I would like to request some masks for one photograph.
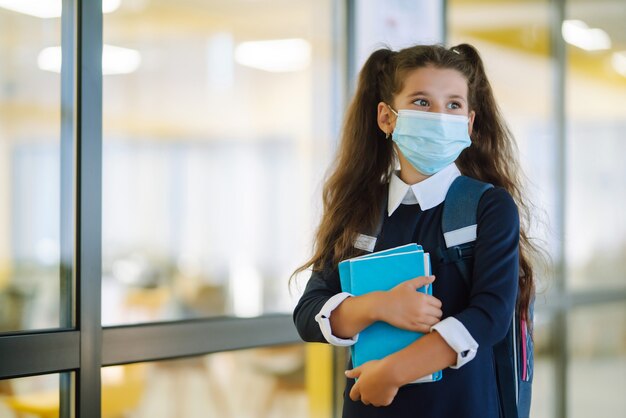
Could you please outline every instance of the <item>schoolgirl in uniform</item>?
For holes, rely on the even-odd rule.
[[[296,273],[312,267],[313,273],[293,314],[296,326],[303,340],[345,346],[355,344],[359,332],[377,320],[402,328],[427,333],[402,351],[347,371],[343,417],[498,418],[500,413],[492,347],[507,334],[517,302],[520,312],[527,313],[534,290],[529,254],[533,250],[519,221],[526,221],[528,211],[520,191],[514,141],[498,110],[478,52],[466,43],[447,49],[442,46],[414,46],[397,52],[382,48],[371,55],[360,73],[357,91],[347,113],[336,160],[323,191],[323,214],[315,239],[314,254]],[[374,252],[414,242],[431,254],[433,276],[414,278],[388,291],[355,297],[341,291],[337,267],[339,261],[365,253],[354,246],[357,235],[374,229],[385,201],[384,219]],[[451,183],[462,174],[495,185],[483,194],[477,209],[477,231],[471,284],[465,284],[456,268],[432,256],[443,243],[441,228],[442,205]],[[414,380],[443,369],[443,379],[437,382],[406,385]],[[416,289],[433,282],[433,296],[418,293]]]

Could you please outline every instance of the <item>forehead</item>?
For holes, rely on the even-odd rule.
[[[458,70],[443,68],[438,68],[430,66],[420,68],[408,71],[405,76],[402,90],[400,91],[399,95],[408,95],[420,91],[435,95],[449,96],[454,95],[458,95],[467,98],[468,89],[465,77]]]

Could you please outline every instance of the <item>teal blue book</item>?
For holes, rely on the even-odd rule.
[[[424,252],[421,246],[414,244],[406,245],[342,261],[339,265],[339,271],[342,290],[357,296],[363,295],[374,291],[386,291],[405,281],[418,277],[431,274],[429,254]],[[351,348],[353,366],[356,367],[368,361],[381,359],[411,344],[423,335],[422,333],[400,329],[384,322],[376,322],[360,332],[358,341]],[[442,378],[442,372],[439,371],[411,383],[422,383],[438,381]],[[432,294],[432,286],[428,285],[416,290],[428,294]]]

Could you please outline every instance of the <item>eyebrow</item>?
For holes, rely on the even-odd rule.
[[[418,91],[413,93],[412,93],[408,96],[411,98],[418,96],[430,96],[430,94],[428,92],[424,91]],[[447,97],[450,99],[457,99],[467,102],[467,101],[463,96],[454,94]]]
[[[463,96],[457,95],[452,95],[450,96],[449,97],[449,98],[454,99],[459,99],[465,102],[467,101]]]
[[[418,91],[408,95],[410,96],[408,97],[413,97],[421,95],[425,95],[428,96],[429,94],[428,92],[422,91]]]

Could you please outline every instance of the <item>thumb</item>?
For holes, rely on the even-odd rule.
[[[416,278],[409,280],[409,282],[416,290],[426,285],[433,283],[435,279],[435,278],[434,274],[430,276],[420,276]]]
[[[345,376],[349,378],[357,378],[360,376],[361,372],[361,368],[359,367],[353,369],[345,371]]]

